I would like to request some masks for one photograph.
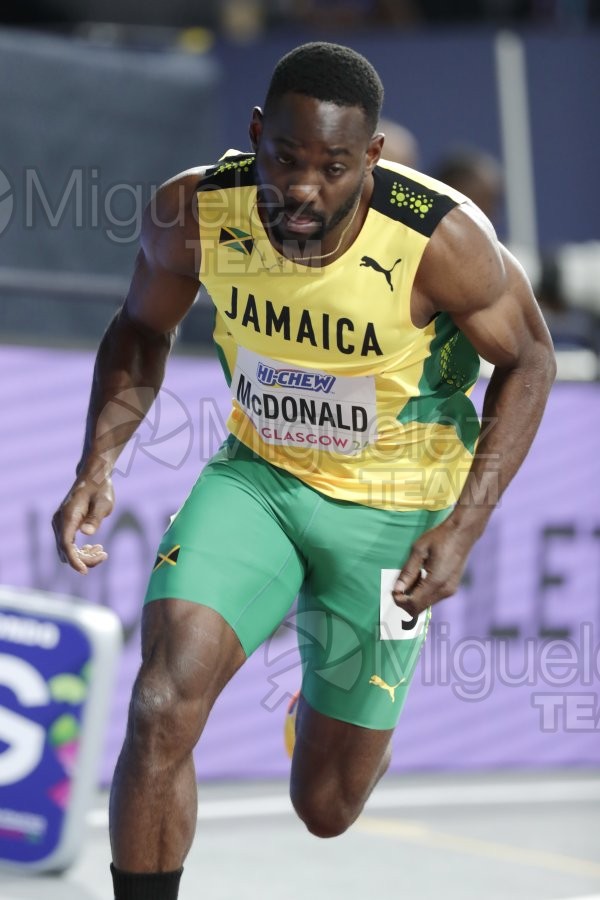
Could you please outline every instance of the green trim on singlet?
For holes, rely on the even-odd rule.
[[[447,313],[440,313],[435,320],[435,335],[430,346],[430,355],[425,362],[419,385],[419,396],[409,399],[397,417],[403,425],[410,422],[431,423],[440,422],[454,425],[459,438],[467,450],[473,453],[480,429],[480,423],[466,391],[474,385],[479,373],[479,357],[471,343],[457,327]]]

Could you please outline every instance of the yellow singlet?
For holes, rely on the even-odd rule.
[[[420,259],[438,222],[465,197],[430,177],[384,160],[374,169],[374,190],[366,220],[355,242],[334,262],[316,268],[281,257],[270,243],[256,208],[254,155],[234,153],[206,172],[199,186],[198,201],[202,260],[200,277],[216,307],[214,338],[224,373],[232,389],[233,408],[227,424],[233,434],[255,452],[329,497],[387,509],[443,509],[455,502],[469,470],[479,431],[479,421],[468,395],[479,373],[479,356],[447,314],[439,314],[424,328],[415,328],[410,317],[410,295]]]

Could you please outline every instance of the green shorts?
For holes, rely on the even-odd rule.
[[[296,597],[299,603],[290,620],[296,629],[303,668],[302,694],[314,709],[331,717],[373,729],[390,729],[396,726],[427,630],[430,610],[413,620],[391,603],[390,587],[418,535],[442,521],[450,511],[388,511],[328,498],[286,472],[257,457],[232,436],[205,467],[188,498],[165,532],[149,584],[145,602],[171,597],[199,603],[218,611],[237,635],[247,656],[260,646],[290,614]]]

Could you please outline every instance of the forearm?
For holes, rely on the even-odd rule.
[[[123,307],[113,318],[99,346],[93,376],[82,455],[77,467],[77,473],[109,475],[121,451],[146,415],[162,384],[166,362],[173,342],[174,333],[158,334],[134,322]]]
[[[461,529],[472,535],[474,540],[481,535],[493,510],[498,503],[504,491],[520,467],[530,448],[540,423],[555,373],[554,358],[551,349],[545,345],[538,345],[527,364],[508,369],[495,368],[485,395],[482,418],[483,422],[482,434],[466,481],[450,520]]]

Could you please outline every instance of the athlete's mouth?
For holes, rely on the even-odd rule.
[[[282,223],[286,231],[301,234],[310,234],[322,228],[323,224],[322,218],[309,214],[284,210],[282,217]]]

